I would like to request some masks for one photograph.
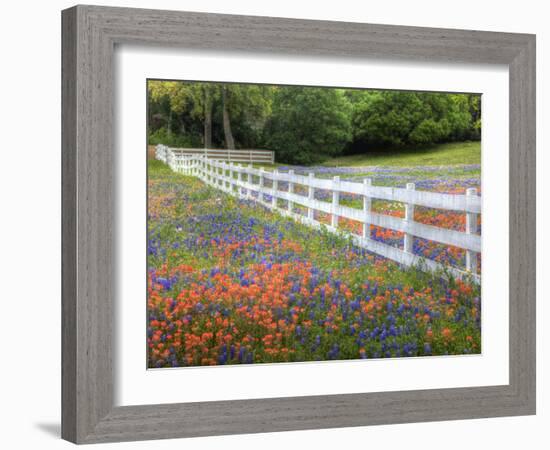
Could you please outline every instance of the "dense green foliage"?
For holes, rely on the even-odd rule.
[[[212,83],[165,81],[150,80],[148,84],[148,120],[149,144],[160,143],[182,147],[234,147],[245,148],[258,147],[262,140],[262,132],[267,118],[270,113],[273,95],[273,87],[262,85],[222,84]],[[224,120],[224,110],[227,116]]]
[[[275,91],[272,114],[265,128],[265,144],[267,148],[275,150],[278,160],[300,164],[308,164],[322,161],[327,157],[341,154],[346,144],[350,142],[352,137],[351,120],[351,105],[345,96],[343,90],[320,88],[288,87]]]
[[[378,145],[395,147],[424,145],[442,142],[455,141],[460,141],[468,139],[479,139],[479,132],[470,108],[469,96],[462,94],[424,93],[392,91],[366,91],[358,99],[353,110],[354,141],[368,145]]]
[[[328,158],[348,154],[381,152],[390,149],[414,149],[441,143],[481,139],[481,107],[479,95],[305,87],[256,85],[248,84],[163,81],[150,80],[148,84],[148,139],[150,144],[161,143],[175,147],[244,148],[262,148],[275,150],[277,162],[305,164],[320,162]]]

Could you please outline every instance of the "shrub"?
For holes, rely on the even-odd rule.
[[[201,147],[202,145],[200,139],[194,138],[190,136],[184,135],[178,135],[163,127],[155,131],[149,133],[148,138],[148,144],[151,145],[163,144],[171,147],[192,148]]]

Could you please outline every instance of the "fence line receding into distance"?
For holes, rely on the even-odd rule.
[[[444,270],[459,278],[467,276],[479,283],[481,277],[477,273],[477,254],[481,252],[481,237],[477,232],[477,220],[481,210],[481,198],[474,187],[466,190],[466,194],[447,194],[423,191],[416,191],[413,183],[408,183],[405,189],[372,185],[370,179],[365,179],[362,183],[342,180],[337,175],[331,179],[316,178],[313,172],[307,176],[296,174],[291,169],[287,172],[267,171],[262,168],[254,168],[250,163],[246,166],[225,161],[201,154],[187,154],[159,144],[156,148],[156,158],[168,164],[172,170],[187,175],[196,176],[209,185],[240,198],[252,199],[271,209],[314,227],[320,227],[321,223],[315,220],[315,211],[331,214],[331,224],[326,226],[327,230],[351,237],[356,245],[406,266],[416,266],[431,271]],[[444,265],[413,253],[413,241],[414,237],[460,248],[466,250],[466,270]],[[462,232],[420,223],[414,221],[414,205],[431,208],[463,212],[466,216],[466,231]],[[404,233],[404,244],[402,249],[371,239],[370,225],[376,226]],[[405,206],[405,218],[400,218],[371,211],[371,199],[402,202]],[[362,234],[358,235],[338,229],[339,216],[362,223]],[[340,204],[340,193],[354,194],[363,197],[363,208],[359,209]],[[332,203],[315,199],[315,189],[329,191],[332,196]],[[308,193],[304,195],[295,192],[294,185],[304,186]],[[307,209],[307,215],[295,213],[295,204]],[[284,191],[280,190],[280,182],[287,182],[288,188]],[[285,208],[278,204],[277,199],[283,200]],[[266,186],[266,180],[270,180],[272,186]]]
[[[208,158],[232,162],[241,163],[274,164],[274,152],[268,150],[240,149],[235,149],[231,150],[227,149],[181,148],[170,148],[172,155],[176,157],[185,156],[204,156]]]

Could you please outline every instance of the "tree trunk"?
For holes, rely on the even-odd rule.
[[[204,148],[212,148],[212,107],[211,94],[209,86],[205,86],[204,89]]]
[[[228,110],[227,99],[226,87],[222,85],[222,92],[223,114],[223,124],[224,132],[226,147],[228,149],[235,149],[235,145],[234,140],[231,129],[230,119]]]

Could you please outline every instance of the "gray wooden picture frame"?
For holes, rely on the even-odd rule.
[[[86,443],[265,432],[535,414],[535,35],[319,21],[89,6],[76,6],[62,12],[62,398],[62,438],[78,443]],[[115,45],[129,43],[185,48],[353,58],[385,58],[423,61],[504,64],[509,67],[510,105],[510,173],[509,384],[497,386],[226,401],[115,407],[113,402],[114,252],[114,210],[113,79],[113,56]]]

